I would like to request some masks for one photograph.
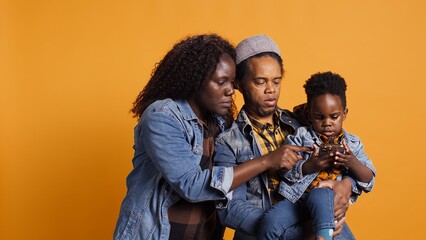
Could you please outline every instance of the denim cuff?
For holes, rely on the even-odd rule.
[[[302,161],[298,161],[293,168],[287,171],[284,175],[285,178],[289,181],[294,183],[299,182],[303,179],[304,176],[302,171],[302,167],[306,160],[300,160]]]
[[[351,183],[352,187],[352,194],[349,200],[349,204],[351,204],[355,203],[358,197],[361,193],[361,192],[358,188],[357,183],[354,179],[348,176],[344,177],[344,179],[348,179]]]
[[[233,191],[230,191],[230,192],[226,194],[226,198],[225,200],[221,200],[215,201],[216,207],[218,209],[226,209],[228,207],[228,203],[232,200],[233,196]]]
[[[360,187],[362,191],[366,192],[370,192],[372,189],[374,185],[375,179],[375,174],[373,174],[373,176],[371,180],[367,183],[359,181],[357,183],[359,187]]]
[[[212,179],[211,184],[210,186],[221,191],[225,195],[225,199],[216,201],[216,208],[222,209],[227,208],[228,203],[232,198],[232,191],[229,191],[231,187],[233,180],[234,176],[233,167],[228,167],[214,166],[212,170]]]
[[[233,167],[214,166],[212,170],[212,180],[210,184],[210,186],[221,191],[224,195],[227,195],[231,187],[233,180],[234,176]]]

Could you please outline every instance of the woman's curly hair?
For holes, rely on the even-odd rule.
[[[199,90],[202,85],[214,72],[222,54],[227,54],[235,61],[236,55],[234,47],[226,40],[215,34],[205,34],[188,37],[176,44],[155,67],[152,72],[150,80],[134,101],[131,111],[136,118],[140,118],[145,109],[151,104],[157,100],[169,98],[174,100],[179,99],[189,99]],[[229,115],[233,117],[236,108],[234,103]]]
[[[347,87],[346,83],[343,77],[338,74],[334,73],[327,71],[329,72],[322,72],[314,74],[307,80],[303,87],[305,88],[305,92],[307,96],[307,105],[310,106],[312,101],[315,97],[329,93],[335,95],[339,96],[341,100],[343,108],[346,108],[346,94],[345,94]]]

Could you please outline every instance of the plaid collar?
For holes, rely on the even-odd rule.
[[[319,133],[317,133],[319,137],[322,141],[322,142],[326,143],[335,144],[340,144],[340,143],[342,140],[344,136],[344,133],[343,128],[340,133],[337,136],[333,137],[330,138],[326,136]]]
[[[280,123],[280,112],[278,109],[274,112],[273,121],[274,121],[274,125],[273,125],[269,123],[262,123],[251,117],[252,116],[247,115],[249,119],[254,130],[261,133],[266,130],[273,131],[274,131],[279,127]]]

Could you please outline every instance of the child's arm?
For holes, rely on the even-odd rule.
[[[352,174],[355,179],[361,182],[368,183],[373,179],[373,173],[371,169],[366,166],[357,159],[353,153],[349,148],[345,140],[343,140],[343,144],[346,152],[344,154],[340,153],[336,153],[334,165],[337,166],[342,166],[348,168],[349,172]]]

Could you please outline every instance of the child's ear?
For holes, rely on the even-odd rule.
[[[348,108],[345,108],[343,115],[343,120],[345,120],[348,113]]]

